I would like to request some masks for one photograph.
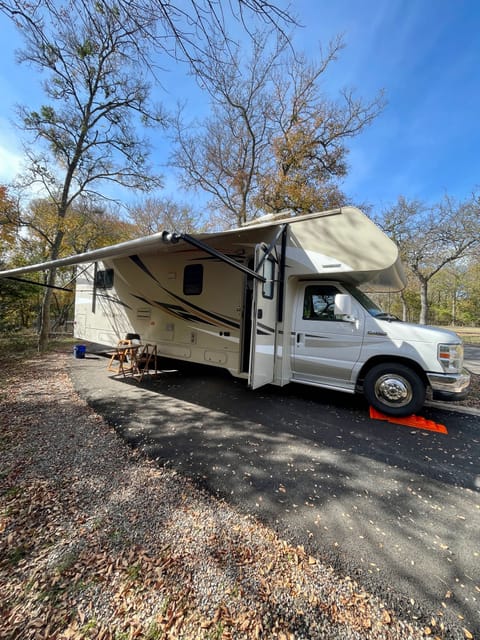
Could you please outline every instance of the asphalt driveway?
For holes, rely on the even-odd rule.
[[[90,356],[83,360],[71,360],[71,373],[76,389],[99,413],[103,414],[128,442],[143,449],[150,456],[192,478],[194,482],[275,528],[283,536],[309,549],[384,598],[422,615],[426,612],[440,624],[441,619],[480,635],[480,417],[428,407],[422,416],[447,425],[448,435],[371,420],[362,399],[291,384],[283,389],[268,387],[254,391],[220,370],[191,365],[162,372],[159,378],[138,383],[113,376],[106,369],[106,359]]]

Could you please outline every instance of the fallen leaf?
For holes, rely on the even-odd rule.
[[[381,620],[382,623],[386,625],[391,624],[392,620],[391,616],[388,611],[384,610],[382,613]]]

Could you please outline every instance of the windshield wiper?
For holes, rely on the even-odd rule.
[[[400,318],[392,314],[386,312],[377,313],[374,317],[378,319],[383,319],[389,321],[399,321],[401,322]]]

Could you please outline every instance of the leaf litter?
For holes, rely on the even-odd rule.
[[[64,366],[66,355],[57,353],[45,358],[34,358],[11,370],[2,390],[3,410],[0,416],[0,637],[6,640],[52,638],[60,640],[93,638],[109,640],[171,638],[195,639],[290,639],[310,638],[412,640],[425,637],[444,638],[438,627],[421,627],[416,620],[404,620],[348,577],[341,577],[300,546],[292,546],[251,517],[239,514],[231,506],[199,490],[177,472],[162,468],[128,448],[118,435],[76,395]]]

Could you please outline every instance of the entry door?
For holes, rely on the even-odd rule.
[[[249,379],[249,385],[253,390],[273,381],[274,377],[276,342],[277,284],[275,277],[277,270],[277,265],[271,256],[264,261],[259,273],[266,278],[265,283],[255,279],[253,287],[252,323],[251,345]],[[255,271],[264,256],[264,251],[257,245],[255,253]]]
[[[363,313],[354,305],[357,322],[348,322],[336,317],[334,313],[334,298],[336,293],[346,293],[334,284],[322,283],[303,283],[297,302],[295,312],[294,341],[293,378],[300,381],[328,385],[339,386],[347,389],[352,387],[352,370],[359,358],[362,345],[363,327]]]

